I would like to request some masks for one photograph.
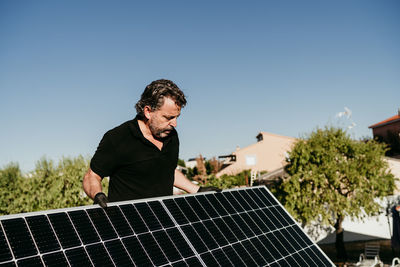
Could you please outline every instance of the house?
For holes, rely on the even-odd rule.
[[[255,172],[270,171],[283,167],[286,163],[285,159],[296,139],[291,137],[283,136],[266,132],[261,132],[256,136],[257,142],[249,146],[242,148],[237,148],[236,151],[229,155],[218,157],[221,159],[225,159],[222,170],[215,175],[219,177],[225,174],[232,175],[236,174],[244,170],[251,170]]]
[[[373,132],[373,137],[380,141],[384,142],[390,146],[390,151],[389,155],[393,156],[400,155],[400,108],[398,114],[387,119],[372,125],[368,127],[371,128]]]

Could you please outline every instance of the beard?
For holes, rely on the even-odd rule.
[[[162,139],[166,137],[171,133],[174,128],[174,127],[171,126],[163,128],[157,126],[156,123],[150,122],[149,127],[152,134],[156,139]]]

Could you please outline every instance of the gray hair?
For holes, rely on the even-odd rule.
[[[141,99],[137,102],[135,106],[137,113],[138,119],[145,119],[144,112],[144,106],[151,106],[152,111],[159,109],[164,103],[164,98],[168,97],[174,100],[176,105],[182,108],[186,105],[187,102],[184,94],[175,83],[169,80],[164,79],[160,79],[152,82],[148,85],[146,87],[144,91],[141,96]]]

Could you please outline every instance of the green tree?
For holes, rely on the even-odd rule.
[[[24,180],[23,180],[20,169],[18,163],[10,163],[0,170],[0,215],[9,214],[11,209],[12,210],[16,208],[14,207],[18,207],[18,200],[22,193]]]
[[[186,167],[185,161],[182,159],[178,159],[177,165],[182,167]]]
[[[81,156],[73,158],[67,157],[63,158],[56,164],[51,160],[44,158],[40,159],[36,164],[35,170],[25,175],[21,174],[18,164],[14,163],[9,164],[0,170],[0,215],[62,208],[80,206],[94,203],[86,195],[82,188],[82,180],[84,175],[88,168],[89,161]],[[103,188],[106,193],[108,185],[108,179],[103,179]]]
[[[346,132],[338,128],[331,127],[314,131],[308,137],[297,142],[289,154],[288,163],[286,170],[290,176],[274,189],[278,198],[295,218],[305,224],[318,221],[323,225],[330,225],[336,228],[336,245],[338,258],[343,259],[347,258],[343,242],[343,230],[342,225],[343,219],[347,216],[351,218],[362,218],[378,213],[381,207],[373,200],[392,193],[394,188],[394,176],[390,173],[387,163],[384,159],[385,147],[373,140],[364,142],[352,140]]]
[[[222,189],[226,189],[233,188],[246,185],[246,181],[245,177],[250,175],[250,170],[245,170],[235,175],[226,175],[226,174],[218,178],[217,178],[213,175],[209,175],[207,178],[207,182],[204,186],[215,186]]]

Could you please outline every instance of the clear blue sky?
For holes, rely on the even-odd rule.
[[[255,142],[257,133],[263,131],[294,137],[298,137],[326,124],[347,125],[347,121],[337,119],[335,115],[348,107],[352,112],[351,120],[358,124],[349,131],[356,138],[373,135],[368,126],[395,115],[400,105],[400,0],[371,1],[367,0],[337,1],[115,1],[1,0],[0,5],[0,168],[12,161],[18,162],[24,171],[32,170],[37,160],[44,156],[57,162],[62,156],[92,155],[104,133],[108,130],[135,116],[134,106],[145,86],[153,80],[163,78],[174,80],[188,96],[188,105],[183,111],[177,127],[181,140],[180,157],[186,160],[199,154],[209,157],[226,154]]]

